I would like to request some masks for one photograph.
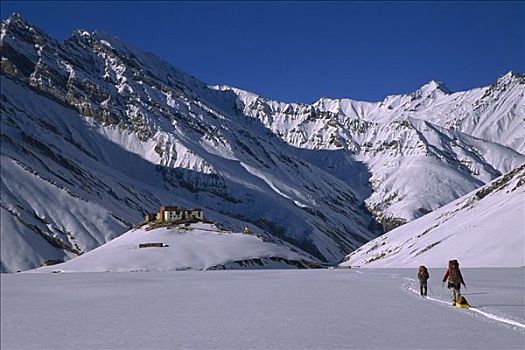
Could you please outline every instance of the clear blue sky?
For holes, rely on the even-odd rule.
[[[311,102],[321,97],[345,97],[370,101],[380,100],[389,94],[410,92],[432,79],[442,81],[453,91],[488,85],[510,70],[523,73],[525,69],[525,2],[243,2],[27,2],[1,1],[2,20],[16,11],[32,23],[62,41],[75,29],[100,30],[117,36],[140,48],[154,53],[207,83],[232,85],[283,101]]]

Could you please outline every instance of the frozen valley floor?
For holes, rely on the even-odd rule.
[[[463,269],[468,291],[462,290],[472,306],[483,313],[451,307],[448,290],[442,290],[441,281],[444,270],[431,269],[429,299],[423,299],[411,290],[419,288],[413,280],[415,273],[412,269],[382,270],[292,270],[155,272],[111,273],[1,274],[1,349],[12,349],[298,349],[520,349],[525,348],[525,268],[511,269]]]

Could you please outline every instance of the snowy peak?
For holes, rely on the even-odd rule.
[[[444,83],[438,81],[432,80],[431,80],[420,88],[417,90],[419,91],[423,94],[429,96],[427,95],[434,94],[443,94],[447,95],[451,93],[451,91],[446,87]]]
[[[498,78],[497,83],[499,84],[503,84],[508,85],[514,83],[520,84],[524,84],[525,82],[525,74],[521,74],[513,71],[509,71],[509,72],[502,76]]]
[[[19,13],[15,12],[13,12],[10,16],[1,22],[2,23],[2,27],[10,28],[18,27],[26,29],[32,31],[36,29],[28,23]]]
[[[369,181],[373,190],[371,195],[366,201],[367,207],[386,228],[391,228],[427,213],[465,194],[500,175],[525,162],[525,137],[518,131],[525,127],[524,120],[514,116],[525,115],[523,96],[520,85],[492,92],[490,87],[464,92],[452,93],[440,82],[432,81],[409,95],[393,95],[378,103],[363,102],[346,99],[321,99],[312,105],[279,103],[239,89],[232,89],[238,96],[237,106],[244,114],[260,121],[283,140],[295,147],[314,150],[345,150],[357,159],[366,163],[371,174]],[[438,187],[429,189],[425,181],[418,181],[419,178],[430,178],[451,187],[452,191],[443,191]],[[415,193],[426,193],[428,198],[423,198]]]
[[[6,19],[1,22],[1,43],[3,43],[4,38],[7,34],[13,39],[18,37],[24,40],[33,42],[35,40],[31,38],[42,38],[41,41],[47,41],[52,39],[44,31],[33,25],[27,22],[20,14],[15,12]]]

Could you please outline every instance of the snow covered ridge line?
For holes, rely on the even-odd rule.
[[[222,91],[233,91],[237,96],[237,107],[243,114],[261,122],[284,141],[296,147],[314,150],[345,150],[353,158],[366,164],[372,193],[365,200],[366,205],[386,231],[417,218],[468,193],[475,188],[511,170],[525,161],[525,137],[521,131],[525,128],[525,74],[509,72],[491,86],[455,93],[451,93],[436,82],[431,82],[413,93],[405,95],[389,96],[383,101],[374,103],[344,99],[322,99],[311,105],[273,101],[241,89],[219,86],[213,88]],[[316,166],[321,164],[342,179],[350,179],[339,159],[317,160]],[[426,185],[428,181],[450,187],[451,191],[443,191],[440,187]]]
[[[209,87],[221,91],[231,91],[237,95],[237,107],[247,115],[259,119],[290,143],[306,144],[301,147],[316,147],[320,148],[331,147],[355,147],[346,141],[344,134],[325,134],[324,136],[335,136],[332,141],[325,139],[315,143],[313,137],[319,138],[320,132],[314,136],[308,129],[319,125],[319,121],[325,120],[320,126],[324,128],[331,127],[341,131],[345,129],[361,133],[371,126],[385,124],[408,117],[427,121],[439,126],[460,131],[470,135],[497,142],[523,152],[525,148],[525,139],[518,131],[508,128],[509,124],[523,127],[523,121],[518,117],[524,113],[524,104],[525,74],[509,71],[490,86],[452,93],[440,82],[431,81],[412,93],[404,95],[392,95],[379,102],[368,102],[342,98],[322,98],[313,104],[295,103],[287,103],[271,100],[244,90],[224,85]],[[491,98],[508,99],[496,107],[490,106]],[[302,133],[304,137],[295,137],[287,134]]]
[[[457,259],[463,267],[525,267],[525,253],[523,249],[525,245],[525,227],[523,219],[525,215],[524,201],[525,197],[525,163],[519,167],[500,177],[483,187],[421,218],[389,232],[366,244],[347,256],[341,266],[392,267],[416,267],[423,264],[429,267],[441,267],[449,260]]]
[[[226,88],[212,89],[152,54],[145,53],[117,38],[98,32],[78,31],[61,43],[15,14],[2,24],[2,105],[2,156],[15,166],[2,169],[2,257],[1,272],[37,268],[44,260],[72,258],[61,244],[86,253],[129,230],[146,213],[163,204],[203,208],[210,219],[238,232],[246,225],[264,237],[272,237],[331,265],[379,234],[420,217],[464,195],[525,162],[525,155],[521,153],[524,108],[522,75],[509,73],[491,86],[453,94],[434,81],[411,94],[391,96],[379,103],[323,99],[311,105],[284,104]]]

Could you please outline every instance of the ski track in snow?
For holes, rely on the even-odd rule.
[[[478,313],[487,318],[498,322],[507,324],[516,327],[520,328],[525,330],[525,324],[523,324],[514,320],[493,314],[486,312],[480,310],[476,308],[471,306],[468,310]],[[419,291],[413,288],[412,285],[417,281],[411,278],[405,277],[405,278],[410,284],[405,288],[409,291],[419,295]],[[450,305],[451,302],[427,296],[426,299],[441,303],[441,304]],[[392,277],[399,277],[399,275],[393,274]]]
[[[525,330],[525,325],[517,321],[508,318],[483,311],[471,306],[468,310],[479,314],[485,317],[494,321],[502,323]],[[401,278],[405,279],[409,284],[403,287],[408,291],[413,293],[419,296],[419,291],[412,287],[416,282],[416,280],[412,278],[402,276],[396,273],[395,273],[368,272],[374,274],[381,274],[388,275],[393,278]],[[450,305],[450,301],[446,300],[439,299],[427,296],[426,299],[446,305]],[[353,272],[362,273],[364,272],[358,270],[354,270]]]

